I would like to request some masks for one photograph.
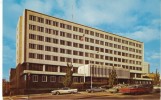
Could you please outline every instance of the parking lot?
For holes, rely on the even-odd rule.
[[[40,100],[53,99],[57,100],[60,99],[89,99],[87,100],[92,99],[90,100],[97,99],[133,99],[148,100],[146,99],[153,100],[160,100],[160,93],[152,93],[148,94],[132,95],[125,95],[120,93],[116,93],[102,92],[89,93],[85,92],[78,92],[80,93],[73,94],[69,94],[55,95],[51,95],[51,93],[41,94],[34,94],[27,96],[29,95],[22,95],[9,97],[5,97],[2,99],[7,100],[13,100],[22,99],[20,100],[24,99],[22,100],[28,99],[32,100],[33,99],[38,99],[36,100],[42,99]]]

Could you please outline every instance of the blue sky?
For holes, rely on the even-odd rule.
[[[3,0],[3,57],[2,55],[3,61],[3,78],[9,79],[9,71],[11,67],[15,68],[16,66],[16,28],[19,16],[21,16],[24,10],[24,9],[28,9],[32,10],[53,16],[72,21],[85,25],[100,29],[109,32],[116,34],[134,39],[139,41],[144,42],[144,49],[145,47],[144,55],[145,61],[150,63],[151,66],[150,71],[154,73],[156,68],[160,69],[160,40],[161,8],[161,0]],[[71,18],[73,12],[74,18]],[[72,11],[72,5],[74,9]]]

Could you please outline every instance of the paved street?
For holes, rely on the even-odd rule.
[[[127,100],[131,99],[148,100],[146,99],[153,100],[160,100],[160,93],[147,94],[137,95],[124,95],[120,93],[115,93],[115,94],[104,92],[90,93],[84,92],[80,92],[76,94],[70,94],[54,95],[49,94],[51,93],[43,94],[35,94],[29,95],[29,99],[31,100],[35,99],[39,100],[42,99],[40,100],[53,99],[57,100],[60,99],[89,99],[87,100],[92,99],[90,100],[97,99],[123,99],[121,100],[125,99],[129,99]],[[15,100],[19,99],[24,100],[28,99],[28,96],[26,95],[18,95],[20,96],[4,97],[4,100]]]

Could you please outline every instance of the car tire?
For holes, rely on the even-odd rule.
[[[57,90],[56,95],[60,95],[60,91],[59,93]]]

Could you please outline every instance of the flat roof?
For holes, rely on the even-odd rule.
[[[112,33],[108,32],[95,28],[81,24],[77,23],[67,20],[59,18],[45,14],[31,10],[27,9],[25,9],[25,11],[29,11],[40,14],[50,17],[54,17],[53,18],[65,21],[75,24],[79,25],[93,29],[95,29],[95,30],[107,33],[121,37],[132,40],[133,41],[134,41],[138,42],[143,43],[143,42],[136,40],[126,37],[122,36]]]

